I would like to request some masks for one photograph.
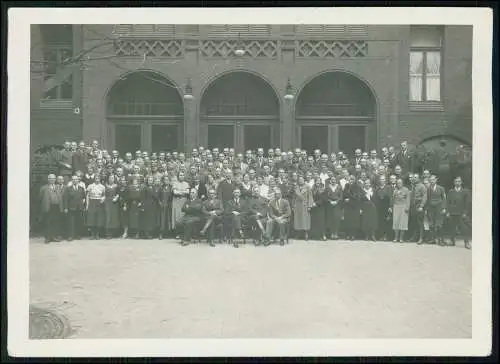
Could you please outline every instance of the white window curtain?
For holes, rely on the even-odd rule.
[[[440,84],[441,84],[440,77],[440,72],[441,56],[440,52],[427,52],[426,55],[426,101],[441,101]]]
[[[423,77],[423,52],[411,52],[410,55],[410,91],[410,101],[422,101],[422,97]]]

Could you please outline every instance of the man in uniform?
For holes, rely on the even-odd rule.
[[[470,190],[462,187],[462,178],[458,175],[454,180],[454,188],[450,189],[447,196],[447,215],[450,219],[451,245],[454,247],[457,228],[460,230],[460,234],[464,237],[465,247],[470,250],[470,243],[468,237],[467,225],[469,225],[469,220],[468,216],[469,206],[471,202],[471,195]]]
[[[446,213],[446,193],[444,188],[437,184],[437,177],[433,175],[429,178],[430,185],[428,190],[427,205],[427,209],[429,218],[430,232],[430,243],[436,243],[436,238],[438,244],[442,246],[444,245],[444,241],[442,233],[443,220]]]
[[[416,173],[414,174],[410,174],[412,191],[411,195],[411,199],[409,219],[409,228],[411,236],[415,239],[418,233],[418,244],[422,244],[424,240],[424,224],[425,208],[427,201],[427,189],[424,184],[420,180],[420,176]]]
[[[256,225],[259,229],[261,238],[255,240],[255,245],[260,245],[262,238],[266,235],[265,226],[265,221],[267,217],[268,205],[266,200],[260,196],[260,190],[256,187],[252,187],[252,196],[248,199],[247,204],[247,217],[250,224]]]

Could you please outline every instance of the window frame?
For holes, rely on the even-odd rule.
[[[57,67],[62,63],[64,59],[63,54],[64,51],[68,51],[71,56],[73,53],[73,48],[71,44],[65,43],[49,43],[44,45],[43,50],[44,54],[47,51],[55,51],[56,55],[56,61],[58,65],[55,66],[55,73],[44,71],[44,82],[46,77],[50,77],[57,74]],[[41,99],[42,103],[49,103],[55,101],[57,102],[66,101],[68,102],[73,100],[74,96],[75,89],[74,76],[74,72],[67,78],[71,80],[71,96],[68,98],[62,98],[62,89],[64,84],[64,80],[60,85],[55,86],[54,89],[56,89],[56,97],[52,98],[47,96],[53,89],[43,93],[43,95]]]
[[[412,45],[412,39],[411,32],[413,27],[410,28],[410,44],[408,70],[408,100],[410,104],[423,105],[427,104],[430,105],[442,105],[444,101],[444,60],[444,38],[445,36],[444,27],[440,26],[435,27],[435,29],[439,34],[439,38],[440,40],[439,45],[433,46],[416,46]],[[427,55],[431,52],[435,52],[439,53],[440,57],[439,80],[440,85],[439,100],[427,100]],[[422,81],[421,100],[412,100],[411,97],[410,83],[411,73],[410,74],[411,66],[410,61],[411,57],[411,53],[418,53],[423,53],[422,62]],[[421,26],[415,26],[416,28]],[[426,26],[422,26],[424,29]]]

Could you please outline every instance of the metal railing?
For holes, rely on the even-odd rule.
[[[183,115],[183,108],[182,104],[178,103],[160,102],[116,102],[111,104],[110,114],[115,116],[119,115],[138,116],[140,115],[144,116],[165,115]]]
[[[316,103],[306,103],[308,104],[297,105],[297,114],[300,116],[348,116],[373,117],[374,113],[373,107],[371,105],[353,104],[338,104]]]
[[[272,115],[279,114],[279,108],[276,104],[276,107],[266,105],[264,106],[260,105],[235,103],[224,103],[220,104],[211,104],[206,106],[203,110],[204,115],[208,116],[221,115]]]

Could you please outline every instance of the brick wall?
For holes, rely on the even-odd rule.
[[[30,149],[31,153],[43,146],[56,144],[60,145],[66,140],[78,140],[82,138],[82,114],[74,114],[74,109],[79,107],[81,98],[81,74],[79,70],[75,71],[73,75],[73,100],[69,100],[62,103],[56,103],[51,106],[42,103],[41,99],[43,95],[43,73],[37,71],[37,64],[33,62],[32,66],[30,90]],[[40,29],[38,25],[31,25],[31,61],[39,61],[43,60],[43,44]],[[81,35],[80,26],[76,25],[73,28],[73,35],[74,55],[81,50]]]
[[[411,111],[408,106],[409,26],[381,26],[369,25],[365,38],[369,43],[369,56],[364,58],[314,59],[297,59],[292,48],[294,40],[283,42],[283,50],[276,59],[251,59],[235,60],[205,59],[200,56],[197,47],[198,41],[192,37],[186,40],[186,51],[183,59],[148,58],[144,64],[138,57],[128,57],[116,60],[120,66],[115,66],[106,60],[92,62],[91,68],[82,72],[82,92],[74,102],[80,105],[84,122],[81,130],[78,116],[69,111],[42,110],[32,107],[32,144],[38,145],[55,140],[59,143],[66,137],[97,139],[104,145],[109,142],[110,126],[106,119],[106,97],[109,90],[120,76],[139,67],[156,71],[166,76],[182,90],[189,76],[191,79],[195,100],[185,104],[185,143],[188,148],[203,142],[206,137],[206,128],[199,120],[199,105],[203,90],[220,75],[229,72],[243,70],[258,74],[277,92],[281,107],[281,132],[289,138],[288,144],[294,144],[296,127],[293,106],[286,105],[283,98],[286,81],[289,76],[297,92],[315,76],[325,71],[340,70],[350,72],[367,82],[375,92],[378,102],[378,124],[374,130],[378,143],[371,148],[393,143],[406,137],[412,145],[434,135],[449,134],[470,142],[472,133],[471,65],[472,27],[447,26],[445,32],[443,66],[444,88],[444,111]],[[114,25],[86,25],[82,33],[85,49],[99,42],[95,34],[110,35]],[[279,32],[289,29],[285,27],[271,26],[271,36],[280,36]],[[111,47],[100,49],[100,57],[115,51]],[[304,38],[307,34],[297,34],[298,38]]]
[[[472,74],[471,70],[472,60],[472,27],[466,26],[445,26],[444,38],[442,76],[444,78],[442,94],[444,105],[444,111],[411,111],[407,103],[409,90],[408,79],[408,52],[402,52],[401,85],[402,91],[400,101],[400,123],[399,128],[401,137],[406,139],[412,144],[416,144],[430,137],[438,135],[448,135],[472,144]]]
[[[39,108],[31,110],[31,146],[30,148],[32,152],[41,147],[47,145],[61,145],[65,140],[78,141],[82,138],[81,129],[81,119],[79,115],[75,115],[71,110],[44,110]]]

